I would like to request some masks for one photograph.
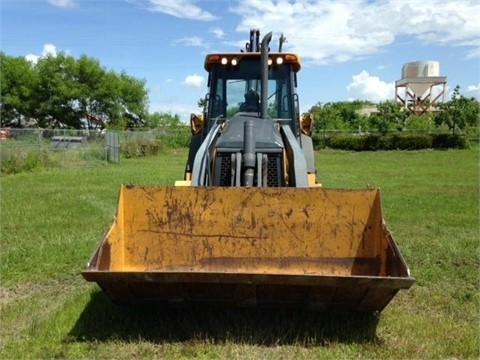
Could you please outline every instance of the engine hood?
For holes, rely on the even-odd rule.
[[[244,144],[244,123],[248,120],[254,120],[255,132],[255,147],[256,151],[265,152],[279,152],[284,146],[280,133],[275,123],[270,119],[262,119],[256,112],[239,112],[232,117],[226,124],[218,140],[215,145],[218,151],[226,151],[231,152],[243,150]]]

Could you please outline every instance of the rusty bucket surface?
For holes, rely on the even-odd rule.
[[[414,281],[399,251],[383,221],[379,189],[350,190],[310,188],[153,187],[123,186],[120,191],[117,214],[112,224],[82,274],[86,280],[96,282],[116,303],[126,303],[148,301],[187,302],[207,302],[243,305],[271,305],[298,304],[322,309],[333,308],[364,311],[382,310],[400,289],[410,288]]]

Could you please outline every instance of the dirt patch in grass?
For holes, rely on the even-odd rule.
[[[27,299],[39,295],[43,296],[56,295],[69,292],[75,289],[84,288],[88,287],[88,284],[79,277],[59,280],[52,280],[46,283],[39,284],[29,283],[18,284],[8,287],[0,286],[0,307],[4,307],[12,303]]]
[[[62,306],[66,299],[74,293],[80,291],[84,291],[91,285],[84,281],[79,276],[62,279],[52,280],[48,282],[39,284],[29,283],[18,284],[10,287],[0,286],[0,321],[2,325],[0,328],[0,359],[2,356],[2,352],[9,343],[27,341],[38,332],[39,326]]]

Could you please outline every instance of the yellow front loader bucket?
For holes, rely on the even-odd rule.
[[[210,302],[243,305],[268,305],[299,304],[322,309],[333,308],[366,311],[382,310],[400,289],[410,287],[414,281],[382,218],[379,189],[345,190],[313,188],[151,187],[123,186],[120,192],[117,216],[82,274],[87,280],[96,282],[116,303],[126,303],[148,301],[185,302]]]

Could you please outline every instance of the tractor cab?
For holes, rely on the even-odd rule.
[[[311,120],[300,118],[298,97],[296,93],[297,80],[296,75],[301,66],[299,56],[293,53],[285,53],[280,50],[284,39],[282,35],[278,52],[270,52],[269,45],[271,34],[267,35],[260,46],[259,33],[252,31],[244,52],[208,54],[205,59],[204,67],[208,74],[208,92],[205,98],[203,115],[192,114],[191,120],[193,136],[185,173],[185,180],[190,181],[192,173],[204,173],[194,170],[195,156],[199,153],[210,153],[212,160],[218,153],[230,158],[230,153],[244,152],[245,133],[244,128],[246,123],[255,128],[256,136],[251,136],[251,141],[256,149],[269,153],[278,153],[281,159],[285,141],[281,128],[288,127],[293,139],[300,139],[303,135],[310,135]],[[276,180],[264,181],[277,186],[285,186],[287,182],[281,179],[283,163],[279,160],[273,176]],[[230,174],[226,174],[227,180],[201,181],[197,184],[223,185],[231,185]],[[199,151],[202,144],[205,148],[206,151]],[[314,164],[308,168],[313,173]],[[308,125],[304,130],[303,124]],[[209,168],[208,172],[215,172]]]
[[[217,119],[229,119],[239,112],[252,112],[260,114],[262,107],[261,92],[262,94],[261,75],[262,71],[261,54],[256,52],[249,53],[237,53],[208,55],[205,62],[205,68],[209,74],[209,90],[206,103],[206,118],[211,122]],[[285,123],[289,123],[293,131],[299,116],[298,98],[296,94],[296,73],[300,68],[298,56],[293,54],[279,53],[269,53],[267,73],[266,105],[267,117]]]

